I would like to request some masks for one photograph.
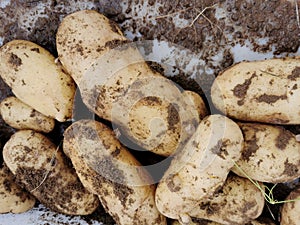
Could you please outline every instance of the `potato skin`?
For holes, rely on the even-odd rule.
[[[29,129],[41,132],[47,133],[53,130],[54,126],[55,126],[55,122],[53,118],[47,117],[21,101],[17,98],[12,96],[5,99],[1,102],[0,107],[0,113],[4,121],[10,126],[16,129]]]
[[[295,189],[297,190],[292,191],[289,195],[286,200],[288,201],[292,200],[296,200],[295,201],[289,202],[284,203],[281,212],[281,218],[280,225],[298,225],[300,220],[300,188]]]
[[[242,157],[236,162],[238,167],[233,167],[232,171],[238,175],[244,177],[248,176],[254,180],[271,183],[279,183],[292,181],[300,176],[300,144],[296,139],[294,134],[284,128],[279,126],[259,124],[257,123],[238,123],[244,135],[245,142],[242,153]]]
[[[199,201],[203,201],[213,194],[219,188],[223,185],[231,168],[234,166],[234,161],[240,159],[243,141],[243,137],[240,129],[236,123],[224,116],[218,115],[212,115],[203,119],[199,126],[182,151],[178,153],[172,161],[170,166],[159,183],[155,195],[156,204],[160,212],[169,218],[176,219],[188,218],[190,211],[194,209]]]
[[[262,193],[250,180],[236,176],[230,175],[227,179],[222,188],[218,191],[212,195],[208,201],[203,201],[199,202],[197,207],[189,213],[192,217],[201,218],[207,219],[213,221],[226,225],[239,224],[245,224],[255,219],[260,216],[264,207],[264,197]],[[259,184],[263,187],[262,183]]]
[[[146,63],[138,50],[134,45],[130,45],[115,23],[111,21],[103,15],[91,10],[83,10],[72,14],[65,17],[57,32],[57,47],[60,61],[67,69],[78,85],[84,102],[90,110],[100,117],[113,122],[131,141],[145,149],[164,156],[169,156],[184,144],[191,135],[197,126],[199,121],[196,109],[186,103],[180,91],[175,85],[160,74],[152,70]]]
[[[113,131],[102,123],[90,120],[81,120],[74,123],[65,131],[63,148],[65,152],[70,158],[79,177],[84,186],[91,192],[97,195],[105,209],[114,219],[118,225],[166,225],[166,218],[160,214],[155,205],[154,197],[155,187],[149,174],[131,154],[127,149],[120,144]]]
[[[30,195],[27,191],[18,186],[14,181],[13,175],[9,170],[7,167],[2,167],[0,170],[0,214],[5,213],[22,213],[27,211],[33,208],[36,202],[34,197]]]
[[[88,192],[81,184],[75,172],[70,165],[61,151],[43,135],[34,131],[28,130],[22,130],[15,133],[5,145],[3,151],[3,155],[4,161],[8,167],[16,177],[18,183],[23,184],[25,188],[43,204],[54,211],[70,215],[85,215],[90,214],[98,207],[99,202],[96,196]]]
[[[61,122],[71,118],[75,89],[75,85],[72,79],[68,74],[64,73],[61,67],[55,64],[55,59],[48,51],[32,42],[21,40],[14,40],[7,43],[0,48],[0,73],[2,78],[11,88],[16,97],[36,110],[47,116],[54,118]]]
[[[248,62],[241,62],[220,73],[214,82],[211,91],[212,100],[215,106],[224,113],[229,116],[239,120],[277,124],[300,124],[300,104],[299,100],[300,92],[300,57],[295,58],[271,59],[262,61]]]
[[[209,221],[201,219],[194,219],[192,223],[191,221],[189,224],[186,225],[223,225],[221,224],[213,221]],[[254,220],[250,222],[247,223],[247,225],[275,225],[274,223],[268,220],[263,218],[263,220]],[[172,225],[181,225],[180,222],[176,221],[172,221],[171,224]]]
[[[199,121],[200,121],[204,118],[209,114],[208,109],[207,109],[205,104],[201,96],[197,94],[198,93],[191,91],[187,90],[183,92],[183,97],[184,95],[187,99],[188,97],[187,102],[188,102],[193,105],[191,106],[195,108],[196,108],[199,115]]]

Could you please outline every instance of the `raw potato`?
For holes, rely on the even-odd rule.
[[[193,219],[194,222],[191,222],[187,225],[223,225],[221,224],[216,222],[210,221],[199,219]],[[249,222],[245,225],[274,225],[276,224],[271,221],[266,219],[262,219],[264,220],[254,220],[250,222]],[[182,225],[177,221],[172,221],[171,225]]]
[[[284,203],[281,213],[281,218],[280,225],[298,225],[300,220],[300,188],[298,188],[290,193],[286,200],[288,201],[292,200],[296,200],[295,201],[289,202]]]
[[[170,81],[150,68],[144,60],[138,49],[125,38],[116,24],[98,12],[90,10],[83,10],[72,14],[65,17],[59,27],[57,34],[57,48],[60,61],[75,80],[80,90],[84,102],[88,108],[100,117],[113,122],[121,131],[125,135],[135,143],[148,150],[167,157],[182,147],[197,127],[199,122],[198,114],[195,108],[188,104],[178,88]]]
[[[199,119],[200,121],[206,116],[209,114],[205,104],[203,100],[200,95],[199,95],[195,92],[186,90],[186,91],[183,92],[183,95],[188,98],[188,99],[192,105],[192,107],[194,107],[196,108],[199,115]]]
[[[47,133],[53,130],[54,126],[55,126],[55,122],[53,118],[47,117],[21,101],[15,97],[8,97],[1,102],[0,107],[0,112],[3,119],[8,125],[16,129],[29,129],[33,130]]]
[[[217,190],[223,185],[231,168],[234,166],[234,162],[240,159],[243,142],[243,136],[241,131],[237,124],[224,116],[218,115],[212,115],[203,119],[194,134],[180,153],[176,155],[161,181],[158,185],[155,198],[157,207],[161,213],[170,218],[179,220],[183,222],[189,222],[190,218],[189,214],[196,206],[198,202],[206,200]]]
[[[160,214],[155,205],[154,197],[155,187],[152,180],[147,172],[137,160],[123,147],[115,136],[113,131],[101,123],[90,120],[82,120],[74,123],[65,131],[63,148],[65,152],[70,158],[83,185],[91,192],[99,196],[101,202],[106,210],[114,219],[118,225],[166,225],[166,218]]]
[[[226,225],[239,224],[245,224],[259,217],[264,207],[264,196],[262,193],[250,180],[236,176],[230,175],[222,188],[212,195],[208,201],[203,201],[198,203],[198,206],[193,209],[190,213],[191,217],[202,218],[207,219],[213,221]],[[263,187],[262,182],[259,186]]]
[[[0,52],[0,74],[3,79],[11,88],[16,97],[36,110],[45,115],[56,119],[61,122],[71,118],[72,114],[73,101],[75,92],[75,84],[68,74],[64,73],[61,67],[55,64],[55,58],[47,51],[43,48],[31,42],[23,40],[14,40],[1,47]]]
[[[211,91],[212,100],[215,106],[224,113],[229,116],[240,120],[279,124],[300,124],[300,63],[300,57],[296,58],[272,59],[253,62],[242,62],[233,66],[222,73],[215,79]]]
[[[44,136],[34,131],[27,130],[23,130],[15,133],[5,145],[3,151],[3,157],[6,164],[15,176],[18,182],[22,183],[26,189],[42,203],[49,208],[60,213],[72,215],[85,215],[90,214],[98,207],[99,202],[96,196],[88,192],[81,184],[75,172],[66,159],[61,150],[60,150]]]
[[[239,167],[233,167],[232,171],[238,175],[244,177],[249,177],[255,180],[263,182],[274,183],[291,182],[300,176],[300,144],[296,139],[295,135],[282,127],[271,125],[266,125],[255,123],[238,123],[244,135],[245,143],[240,160],[236,162]]]
[[[14,182],[13,175],[6,167],[2,167],[0,170],[0,214],[7,213],[22,213],[27,211],[33,208],[35,204],[35,198],[34,198],[28,193]]]

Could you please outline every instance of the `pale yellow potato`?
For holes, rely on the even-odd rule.
[[[57,212],[72,215],[84,215],[91,214],[98,207],[99,203],[97,196],[94,195],[89,192],[83,187],[78,178],[74,169],[72,168],[60,149],[59,149],[43,135],[34,131],[28,130],[22,130],[15,133],[4,146],[3,153],[4,161],[19,182],[23,184],[26,189],[42,203],[49,208]]]
[[[97,195],[105,209],[114,219],[118,225],[130,225],[134,224],[145,225],[166,225],[166,218],[160,214],[155,205],[154,197],[155,187],[152,179],[148,173],[126,148],[122,146],[111,129],[101,123],[90,120],[81,120],[72,124],[64,133],[64,139],[63,148],[65,152],[70,158],[79,177],[84,186],[91,192]]]
[[[201,218],[217,222],[221,224],[227,225],[238,224],[245,224],[259,217],[263,211],[265,199],[262,193],[250,180],[236,176],[232,175],[227,178],[227,179],[223,187],[211,196],[210,196],[209,200],[199,202],[197,206],[189,213],[192,217]],[[262,183],[259,184],[264,191],[264,187]]]
[[[188,101],[193,105],[191,106],[196,108],[199,115],[199,119],[201,120],[206,116],[209,114],[209,113],[203,100],[202,97],[195,92],[187,90],[183,92],[183,95],[188,98],[187,103]]]
[[[53,130],[55,124],[55,120],[42,114],[23,102],[17,98],[12,96],[5,99],[1,102],[0,107],[0,113],[4,121],[10,126],[16,129],[29,129],[41,132],[47,133]]]
[[[3,166],[0,170],[0,214],[7,213],[22,213],[27,211],[33,208],[35,204],[35,198],[31,195],[24,189],[23,189],[16,184],[14,180],[13,175],[9,170],[8,168],[4,167]]]
[[[281,210],[281,214],[280,219],[281,217],[280,225],[298,225],[300,220],[300,188],[298,188],[290,193],[286,200],[292,202],[287,202],[283,204],[283,206]]]
[[[205,220],[206,219],[198,219],[194,218],[192,222],[191,222],[186,225],[224,225],[222,224],[217,222]],[[261,219],[257,220],[253,220],[253,221],[247,223],[246,225],[274,225],[276,224],[271,221],[263,218],[261,221]],[[180,222],[175,220],[171,222],[171,225],[183,225]]]
[[[292,133],[284,128],[279,126],[259,124],[257,123],[238,123],[244,135],[245,142],[242,153],[242,157],[236,162],[237,166],[233,167],[232,171],[238,175],[244,177],[249,177],[255,180],[263,182],[274,183],[291,182],[300,176],[300,143],[296,141],[296,136]]]
[[[83,101],[89,109],[100,117],[113,122],[128,138],[145,149],[161,155],[168,156],[181,148],[192,134],[198,125],[199,121],[196,108],[188,104],[178,88],[170,81],[150,68],[144,60],[137,48],[126,39],[116,24],[97,12],[90,9],[76,12],[65,17],[59,27],[57,34],[57,48],[60,60],[62,64],[74,79],[80,89]]]
[[[13,40],[0,48],[0,74],[3,79],[11,88],[16,97],[33,108],[46,116],[54,118],[61,122],[71,118],[72,114],[72,110],[75,91],[75,85],[71,77],[63,71],[63,69],[55,63],[55,59],[48,51],[34,43],[23,40]]]
[[[248,62],[242,62],[235,65],[222,72],[215,80],[212,86],[211,93],[212,101],[217,108],[227,115],[236,119],[248,121],[269,123],[278,124],[300,124],[300,103],[299,99],[300,95],[300,57],[297,58],[272,59],[260,61]]]
[[[182,151],[178,153],[172,161],[170,166],[159,183],[156,192],[155,200],[158,208],[161,213],[170,218],[186,222],[190,222],[190,211],[196,207],[197,203],[206,199],[222,186],[225,181],[230,170],[234,166],[234,162],[240,158],[243,144],[243,135],[238,125],[228,118],[220,115],[212,115],[203,119],[199,126]]]

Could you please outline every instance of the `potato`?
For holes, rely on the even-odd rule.
[[[183,222],[189,222],[190,218],[189,214],[196,206],[199,202],[207,199],[217,190],[223,185],[231,168],[234,166],[234,161],[240,159],[243,142],[243,136],[241,131],[237,124],[224,116],[218,115],[212,115],[203,119],[199,126],[182,151],[178,153],[172,161],[170,166],[159,183],[156,192],[155,198],[157,207],[161,213],[170,218],[180,220]]]
[[[300,57],[296,58],[272,59],[262,61],[248,62],[241,62],[222,72],[215,80],[212,86],[211,93],[212,101],[217,108],[227,115],[236,119],[248,121],[260,122],[276,124],[300,124],[300,65]]]
[[[125,38],[116,24],[98,12],[90,10],[83,10],[72,14],[65,17],[59,27],[57,34],[57,48],[60,61],[74,79],[79,87],[84,102],[88,108],[100,117],[113,122],[130,140],[144,148],[160,155],[168,156],[182,147],[197,127],[199,118],[196,109],[186,102],[180,91],[175,85],[160,74],[152,70],[143,59],[138,49]]]
[[[15,176],[18,182],[24,185],[25,188],[43,204],[49,208],[60,213],[72,215],[85,215],[90,214],[98,207],[99,203],[98,198],[94,195],[88,192],[81,184],[75,172],[68,162],[60,149],[59,149],[44,136],[42,134],[29,130],[22,130],[15,133],[4,146],[3,153],[4,161]]]
[[[225,225],[240,224],[245,224],[255,219],[260,216],[264,207],[264,195],[250,180],[236,176],[230,175],[226,181],[223,187],[211,196],[208,201],[204,201],[198,202],[198,206],[192,210],[189,214],[193,217],[206,219],[220,223]],[[261,187],[264,186],[260,183]]]
[[[296,139],[295,135],[282,127],[276,126],[253,123],[238,123],[244,135],[245,142],[241,158],[237,162],[237,167],[233,167],[232,171],[238,175],[244,177],[248,177],[258,181],[272,183],[279,183],[292,181],[300,176],[300,144]]]
[[[193,106],[194,107],[196,108],[199,115],[200,122],[205,116],[207,116],[209,114],[205,104],[203,100],[200,95],[199,95],[195,92],[187,90],[183,92],[183,95],[188,98],[187,102],[190,101]]]
[[[298,186],[298,188],[291,192],[287,198],[286,201],[291,201],[289,202],[284,203],[281,212],[281,214],[280,219],[281,217],[280,225],[298,225],[300,220],[300,189]]]
[[[81,120],[72,124],[64,133],[64,139],[63,148],[65,152],[70,158],[79,177],[84,186],[91,192],[99,196],[101,202],[106,210],[114,219],[118,225],[130,225],[134,224],[145,225],[166,225],[166,218],[159,213],[155,205],[154,197],[155,187],[150,176],[137,160],[132,156],[130,152],[121,145],[111,129],[101,123],[90,120]]]
[[[55,122],[53,118],[47,117],[21,101],[15,97],[8,97],[1,102],[0,107],[0,112],[3,119],[8,125],[16,129],[29,129],[33,130],[47,133],[53,130],[54,126],[55,126]]]
[[[6,167],[2,167],[0,170],[0,214],[5,213],[20,213],[25,212],[29,210],[34,207],[35,202],[35,198],[33,197],[23,189],[17,185],[14,181],[13,175]]]
[[[191,222],[187,225],[223,225],[221,224],[216,222],[204,220],[205,219],[193,219],[193,222]],[[245,225],[274,225],[276,224],[267,219],[261,219],[263,220],[258,219],[260,220],[254,220],[250,222],[249,222]],[[171,225],[182,225],[177,221],[173,221],[172,220]]]
[[[55,59],[49,52],[34,43],[23,40],[14,40],[1,47],[0,52],[0,74],[3,79],[11,88],[16,97],[36,110],[45,115],[56,119],[61,122],[65,121],[71,117],[72,113],[73,102],[75,91],[75,84],[68,74],[64,73],[61,67],[55,64]]]

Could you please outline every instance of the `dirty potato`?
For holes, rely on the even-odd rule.
[[[25,188],[43,204],[53,210],[62,213],[72,215],[85,215],[90,214],[96,209],[99,204],[99,202],[96,196],[88,192],[81,184],[75,172],[68,162],[60,149],[59,149],[44,136],[34,131],[28,130],[22,130],[15,133],[5,145],[4,144],[3,155],[4,161],[15,176],[18,182],[24,185]]]
[[[14,181],[13,175],[9,170],[8,168],[4,167],[3,166],[0,170],[0,214],[3,213],[22,213],[27,211],[33,208],[35,203],[35,198],[28,193],[28,192],[17,185]]]
[[[223,225],[223,224],[215,222],[202,219],[193,218],[192,222],[186,225]],[[264,218],[262,219],[254,220],[250,222],[249,222],[245,225],[276,225],[271,220],[265,219]],[[178,221],[173,221],[172,220],[171,225],[183,225]]]
[[[65,152],[70,158],[79,177],[84,186],[91,192],[99,196],[101,202],[106,210],[114,219],[118,225],[130,225],[134,224],[145,225],[166,225],[166,218],[159,213],[155,205],[154,197],[155,187],[152,180],[147,172],[125,147],[122,146],[111,129],[101,123],[90,120],[81,120],[72,124],[64,133],[64,139],[63,148]]]
[[[288,182],[300,177],[300,144],[296,139],[295,135],[289,131],[280,126],[257,124],[259,123],[238,123],[244,135],[245,140],[241,158],[236,163],[238,164],[231,169],[236,174],[243,177],[248,177],[258,181],[272,183],[277,183]]]
[[[11,88],[16,97],[33,108],[46,116],[54,118],[61,122],[65,121],[70,118],[72,114],[73,100],[75,92],[75,85],[72,79],[68,74],[64,73],[61,67],[55,64],[55,59],[50,53],[43,48],[31,42],[23,40],[15,40],[10,42],[9,42],[0,48],[0,74],[3,79]]]
[[[299,99],[300,95],[300,57],[296,58],[270,59],[269,60],[250,62],[241,62],[220,73],[214,82],[211,91],[212,100],[215,106],[224,113],[229,116],[240,120],[279,124],[300,124],[300,103]]]
[[[183,92],[183,96],[187,98],[188,98],[187,101],[188,103],[192,104],[192,107],[196,108],[199,115],[199,119],[200,121],[206,116],[209,114],[205,104],[201,96],[197,94],[198,93],[191,91],[187,90]]]
[[[8,97],[1,102],[0,107],[0,113],[3,119],[7,124],[16,129],[29,129],[41,132],[47,133],[53,130],[54,126],[55,126],[55,122],[53,118],[47,117],[21,101],[15,97]]]
[[[264,195],[250,180],[236,176],[230,175],[226,181],[223,187],[211,196],[208,201],[203,201],[199,202],[197,206],[189,213],[192,217],[201,218],[207,219],[213,221],[226,225],[239,224],[245,224],[259,217],[264,207]],[[263,188],[262,184],[259,185]]]
[[[83,100],[87,107],[100,117],[110,121],[117,125],[121,132],[134,142],[146,149],[161,155],[168,156],[181,146],[192,134],[198,124],[197,113],[193,113],[196,109],[187,104],[176,86],[160,74],[152,70],[144,60],[136,46],[129,43],[116,24],[98,12],[90,10],[82,10],[65,17],[59,27],[57,34],[57,47],[60,61],[75,80],[81,92]]]
[[[203,119],[199,126],[182,151],[178,153],[172,161],[170,166],[159,183],[156,192],[155,198],[157,207],[161,213],[170,218],[179,220],[183,222],[189,222],[191,218],[189,214],[196,206],[199,202],[209,198],[214,192],[223,185],[231,168],[234,166],[234,162],[240,158],[243,142],[243,136],[241,131],[237,124],[224,116],[218,115],[212,115]]]
[[[298,225],[300,220],[300,188],[298,188],[290,193],[286,200],[287,202],[283,204],[282,211],[281,209],[281,214],[280,219],[281,217],[280,225]]]

